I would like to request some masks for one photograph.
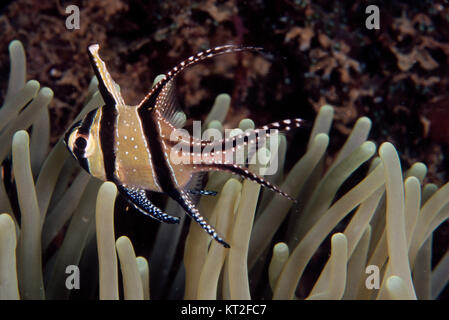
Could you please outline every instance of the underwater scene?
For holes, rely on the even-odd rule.
[[[449,21],[448,1],[214,0],[127,0],[14,0],[0,3],[0,300],[445,300],[449,298]],[[190,306],[178,314],[207,315],[209,311]],[[255,303],[245,314],[262,315],[266,307]]]

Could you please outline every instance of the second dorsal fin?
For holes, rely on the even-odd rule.
[[[161,80],[153,86],[153,87],[150,91],[138,105],[139,108],[158,109],[161,115],[165,113],[165,109],[171,106],[163,103],[164,99],[160,100],[161,103],[157,103],[157,98],[155,99],[154,95],[161,95],[165,90],[165,94],[171,94],[171,92],[174,87],[174,80],[177,75],[189,67],[201,61],[212,58],[219,55],[245,51],[252,51],[259,52],[263,50],[263,48],[232,45],[223,45],[225,46],[220,46],[200,52],[184,60],[167,72]],[[165,88],[167,85],[169,88]]]

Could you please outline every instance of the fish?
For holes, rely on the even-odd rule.
[[[179,218],[168,214],[153,204],[150,199],[150,192],[165,193],[179,204],[190,218],[200,225],[211,237],[226,248],[230,247],[223,237],[201,214],[195,204],[195,197],[202,195],[213,196],[217,193],[212,190],[202,190],[199,177],[212,171],[227,171],[255,182],[293,201],[297,201],[273,184],[243,166],[230,162],[226,156],[232,155],[243,146],[248,146],[250,142],[261,141],[269,136],[269,130],[287,131],[302,126],[304,119],[289,119],[273,123],[235,136],[213,141],[190,137],[178,137],[174,140],[172,133],[180,127],[178,116],[179,106],[177,102],[175,81],[178,75],[186,69],[204,60],[223,54],[247,51],[259,52],[263,48],[232,45],[223,45],[200,52],[182,61],[165,74],[151,89],[138,105],[127,105],[124,100],[117,85],[112,78],[104,62],[99,56],[99,44],[93,44],[88,47],[88,53],[95,75],[98,80],[98,88],[105,105],[91,111],[81,120],[71,126],[64,136],[64,141],[69,151],[83,169],[96,178],[114,183],[122,196],[144,214],[164,223],[179,223]],[[179,145],[186,147],[177,153],[184,161],[173,161],[170,156]],[[221,151],[204,152],[206,150],[216,150],[219,146]],[[198,150],[203,152],[199,158]]]

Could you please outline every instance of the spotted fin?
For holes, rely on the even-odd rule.
[[[156,99],[155,107],[164,120],[174,128],[172,129],[181,128],[185,122],[185,116],[181,110],[177,96],[177,92],[176,88],[175,79],[170,79],[161,89]]]
[[[211,141],[201,140],[201,153],[205,156],[203,156],[205,164],[222,163],[233,163],[227,159],[233,159],[236,152],[241,148],[248,147],[248,153],[245,160],[247,164],[258,149],[263,146],[266,139],[270,137],[270,130],[276,130],[276,133],[281,132],[287,132],[291,130],[302,126],[306,122],[302,119],[296,118],[298,119],[287,119],[282,121],[271,123],[260,128],[246,131],[245,132],[232,137],[215,141]],[[192,143],[190,148],[193,148]],[[219,151],[221,155],[218,154]]]
[[[233,45],[223,45],[225,46],[220,46],[200,52],[183,61],[166,73],[164,78],[154,85],[150,91],[138,105],[139,108],[156,109],[162,114],[167,113],[166,109],[170,107],[170,104],[160,103],[155,103],[154,95],[158,96],[162,93],[167,85],[171,87],[166,90],[166,94],[169,94],[174,86],[173,80],[175,79],[177,75],[189,67],[196,64],[201,61],[212,58],[219,55],[245,51],[252,51],[259,52],[263,50],[262,48],[254,47],[248,47]]]
[[[188,183],[184,186],[183,190],[190,195],[189,196],[189,197],[195,205],[196,204],[198,203],[202,195],[206,195],[213,196],[217,194],[215,191],[203,190],[204,185],[207,178],[207,173],[203,172],[195,172],[197,173],[193,173]]]
[[[217,192],[216,191],[204,190],[193,189],[189,189],[187,192],[190,194],[195,195],[201,195],[216,196],[217,194]]]
[[[201,170],[216,171],[227,171],[235,174],[255,182],[279,194],[296,203],[297,202],[295,199],[275,185],[247,169],[234,164],[214,164],[210,165],[204,165]]]
[[[145,214],[161,222],[169,223],[173,224],[175,223],[179,223],[180,219],[176,217],[171,216],[165,213],[159,208],[152,204],[152,203],[148,198],[146,190],[135,188],[127,188],[122,186],[118,186],[118,189],[122,195],[140,211]]]
[[[301,127],[305,122],[303,119],[298,118],[294,119],[287,119],[282,121],[276,122],[271,123],[260,128],[249,130],[245,132],[229,138],[219,140],[215,142],[207,141],[203,141],[201,146],[204,147],[208,145],[212,147],[219,145],[221,145],[221,150],[227,150],[238,147],[240,145],[255,144],[256,140],[252,141],[252,139],[257,139],[257,142],[263,142],[266,137],[269,137],[269,130],[277,130],[283,132],[289,131],[295,128]]]
[[[188,216],[192,218],[195,222],[199,224],[203,230],[204,230],[215,240],[226,248],[229,248],[230,246],[224,239],[220,234],[218,234],[214,227],[209,224],[201,215],[190,197],[186,191],[180,190],[175,189],[168,193],[170,197],[174,199],[186,212]]]

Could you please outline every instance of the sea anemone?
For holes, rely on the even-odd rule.
[[[3,163],[0,189],[0,237],[0,299],[69,299],[67,266],[87,265],[91,273],[98,274],[99,294],[95,283],[87,292],[85,298],[116,299],[150,299],[150,269],[151,271],[151,294],[163,299],[162,290],[168,292],[167,297],[182,297],[189,299],[252,299],[254,287],[263,292],[258,297],[281,299],[305,298],[316,299],[436,299],[449,280],[449,249],[433,271],[431,265],[433,232],[449,217],[449,183],[439,188],[433,184],[422,184],[427,170],[423,163],[416,163],[403,174],[397,151],[391,143],[383,143],[378,150],[373,142],[366,141],[372,124],[367,117],[359,118],[346,142],[330,165],[325,165],[334,109],[328,105],[323,106],[315,119],[306,151],[285,177],[283,170],[288,143],[285,136],[280,136],[278,148],[270,150],[271,157],[278,156],[280,168],[276,174],[266,177],[298,200],[297,204],[261,189],[259,185],[247,180],[241,181],[227,173],[210,173],[206,189],[219,191],[217,198],[201,197],[199,204],[200,212],[230,241],[231,249],[225,249],[214,241],[194,223],[190,224],[185,245],[178,246],[183,239],[181,226],[159,225],[150,259],[137,257],[130,238],[123,236],[116,239],[114,229],[114,214],[117,189],[113,183],[97,181],[79,168],[60,140],[50,150],[48,106],[54,93],[48,88],[39,89],[39,83],[33,80],[26,82],[25,52],[19,40],[10,43],[11,72],[5,102],[0,111],[0,159]],[[206,120],[207,127],[223,130],[223,122],[230,105],[230,96],[221,93]],[[78,118],[102,104],[94,77],[89,87],[85,106]],[[309,265],[317,265],[310,290],[304,290],[303,276]],[[245,119],[232,134],[254,127],[253,120]],[[170,199],[164,209],[171,214],[183,211]],[[321,266],[312,260],[317,256],[327,256],[330,241],[330,257]],[[57,237],[63,237],[56,249],[52,245]],[[176,258],[180,248],[183,253],[183,262]],[[185,115],[179,113],[179,122],[185,121]],[[43,252],[50,258],[43,261]]]

